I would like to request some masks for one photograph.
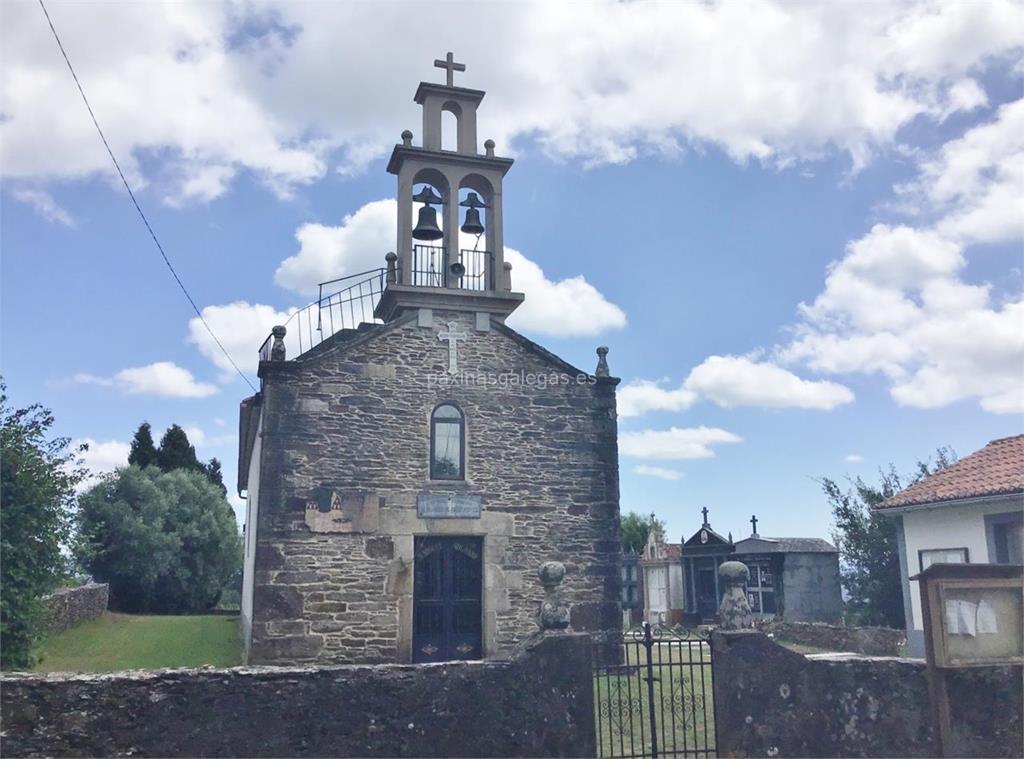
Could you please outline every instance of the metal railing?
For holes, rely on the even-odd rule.
[[[460,254],[460,261],[465,269],[465,273],[460,277],[459,287],[463,289],[484,291],[495,289],[494,266],[494,257],[492,252],[485,251],[461,249]]]
[[[446,262],[445,249],[440,246],[414,245],[412,251],[411,284],[415,286],[445,287]],[[463,289],[481,291],[495,289],[494,255],[489,251],[461,249],[459,259],[465,271],[453,286]]]
[[[445,249],[440,246],[414,245],[412,251],[411,280],[409,284],[416,286],[445,287]]]
[[[362,323],[375,321],[374,310],[385,287],[385,269],[379,268],[320,283],[318,300],[292,313],[284,325],[287,331],[284,338],[287,359],[292,359],[304,353],[335,334],[344,330],[355,329]],[[269,335],[259,349],[259,361],[270,361],[274,337]],[[324,295],[325,291],[359,277],[363,279]]]

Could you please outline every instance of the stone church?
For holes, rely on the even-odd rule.
[[[386,167],[398,180],[397,249],[385,257],[387,267],[321,285],[321,298],[274,329],[260,352],[260,391],[240,404],[239,492],[247,498],[241,627],[249,663],[431,662],[499,656],[535,630],[543,593],[536,571],[548,559],[565,563],[563,597],[574,630],[619,631],[621,594],[615,378],[610,376],[603,347],[593,373],[574,367],[504,324],[523,300],[503,255],[502,182],[514,161],[496,155],[490,139],[478,153],[476,115],[485,92],[453,85],[453,72],[465,70],[451,56],[434,64],[447,72],[447,84],[421,83],[414,95],[423,115],[421,145],[406,130]],[[442,144],[443,114],[455,116],[454,145]]]

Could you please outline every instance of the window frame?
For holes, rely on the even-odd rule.
[[[429,480],[446,481],[466,481],[466,425],[465,414],[459,405],[451,401],[443,401],[435,406],[432,410],[429,418],[430,434],[430,441],[428,467]],[[437,424],[458,424],[459,434],[459,462],[457,475],[446,475],[435,471],[436,462]],[[455,409],[458,414],[458,419],[436,417],[438,410],[446,406]]]
[[[923,572],[926,568],[923,563],[924,554],[928,553],[949,552],[958,551],[962,552],[963,560],[961,563],[966,564],[970,563],[969,550],[966,546],[955,546],[951,547],[942,547],[922,549],[918,549],[919,567],[919,571]]]

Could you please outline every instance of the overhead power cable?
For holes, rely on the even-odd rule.
[[[257,389],[240,368],[209,325],[176,271],[139,203],[120,166],[100,125],[49,14],[43,0],[38,0],[55,40],[102,142],[138,214],[172,276],[210,336],[238,374],[255,393]]]

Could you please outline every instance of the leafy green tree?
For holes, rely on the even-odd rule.
[[[50,411],[37,404],[15,410],[8,406],[5,386],[0,381],[0,665],[4,668],[27,668],[35,662],[33,649],[42,631],[45,614],[40,598],[66,577],[70,567],[61,549],[70,540],[76,486],[86,474],[74,452],[68,451],[68,438],[47,439],[54,420]]]
[[[195,449],[189,441],[187,434],[178,424],[172,424],[166,431],[161,440],[159,449],[157,453],[157,463],[161,470],[167,473],[177,469],[196,470],[204,469],[197,458]]]
[[[75,555],[97,581],[110,583],[112,607],[126,612],[185,612],[209,609],[217,605],[223,588],[241,564],[241,542],[234,516],[222,493],[201,472],[180,469],[168,473],[152,467],[144,470],[131,466],[108,476],[79,498],[79,539]]]
[[[849,487],[844,489],[832,479],[824,478],[819,481],[830,506],[835,522],[833,537],[840,554],[841,580],[847,595],[846,605],[848,621],[857,624],[903,628],[905,624],[898,546],[898,527],[896,519],[874,511],[872,507],[917,481],[947,466],[956,460],[956,455],[950,447],[937,449],[934,463],[919,460],[914,475],[902,478],[893,464],[881,470],[878,484],[868,484],[862,478],[848,479]]]
[[[127,463],[136,465],[142,468],[157,465],[158,461],[158,452],[153,441],[150,424],[144,421],[139,427],[133,438]]]
[[[659,534],[664,535],[665,523],[657,519],[653,513],[647,516],[642,516],[634,512],[630,512],[620,518],[620,532],[623,543],[637,553],[641,552],[648,539],[651,529],[656,530]]]

